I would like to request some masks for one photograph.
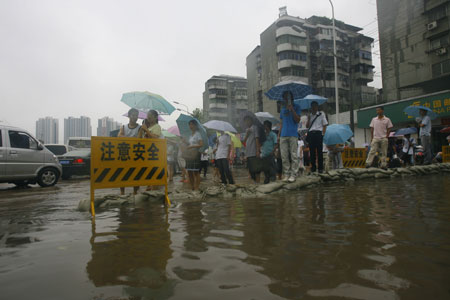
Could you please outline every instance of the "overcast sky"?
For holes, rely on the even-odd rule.
[[[98,118],[109,116],[122,123],[128,120],[121,116],[129,108],[119,101],[123,92],[148,90],[159,94],[171,101],[183,102],[192,110],[197,107],[201,108],[205,81],[213,75],[226,74],[246,77],[245,58],[259,43],[259,34],[278,18],[278,7],[287,5],[289,15],[306,18],[312,15],[331,17],[331,7],[328,0],[299,0],[293,1],[269,0],[203,0],[180,1],[124,0],[87,1],[49,0],[0,0],[0,102],[0,123],[22,127],[35,134],[35,121],[41,117],[52,116],[60,119],[60,137],[63,132],[63,117],[89,115],[95,134]],[[334,0],[336,18],[350,24],[366,28],[363,32],[378,40],[376,16],[376,0]],[[374,87],[381,87],[379,55],[374,55],[375,75]],[[160,125],[167,127],[172,126],[174,117]],[[373,53],[379,54],[378,43],[374,44]]]

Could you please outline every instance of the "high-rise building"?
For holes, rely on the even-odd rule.
[[[43,118],[39,118],[36,122],[36,138],[44,142],[44,144],[57,144],[59,139],[59,120],[51,117],[47,117]]]
[[[79,117],[81,118],[69,117],[64,119],[64,143],[67,144],[69,138],[72,137],[91,137],[92,133],[91,121],[89,117],[83,116]]]
[[[264,94],[273,86],[283,80],[289,79],[302,81],[312,86],[314,93],[328,98],[328,112],[334,114],[335,92],[333,43],[333,28],[331,19],[315,16],[305,19],[288,15],[286,9],[282,8],[278,19],[260,34],[260,45],[253,50],[247,58],[247,71],[249,102],[249,109],[253,111],[265,111],[277,115],[277,103],[268,99]],[[373,80],[373,70],[371,48],[374,39],[359,33],[362,29],[336,20],[336,39],[338,74],[339,102],[341,111],[349,110],[352,99],[355,108],[372,104],[376,102],[376,93],[374,88],[366,85]]]
[[[120,128],[120,123],[115,121],[114,120],[113,118],[105,117],[101,119],[98,119],[97,136],[110,136],[110,132],[116,130]]]
[[[437,92],[449,89],[450,75],[450,36],[450,0],[377,0],[379,34],[384,100],[388,102]]]
[[[234,126],[236,125],[239,117],[243,111],[247,110],[247,79],[241,77],[225,75],[221,75],[219,76],[212,76],[205,84],[205,90],[203,94],[203,111],[207,120],[221,120],[229,122]]]

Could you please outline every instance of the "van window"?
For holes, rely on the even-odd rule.
[[[37,150],[37,142],[30,136],[26,133],[17,131],[9,131],[9,136],[11,148],[15,148],[32,149]]]

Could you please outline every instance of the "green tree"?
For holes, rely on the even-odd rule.
[[[201,124],[202,123],[206,122],[206,119],[204,114],[203,109],[197,108],[195,108],[192,113],[192,116],[198,120],[199,120]]]

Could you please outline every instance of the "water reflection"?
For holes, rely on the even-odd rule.
[[[176,282],[168,278],[166,272],[167,261],[171,258],[172,254],[168,221],[166,211],[161,207],[142,207],[144,208],[128,209],[124,208],[119,211],[117,222],[119,227],[113,232],[97,232],[94,224],[91,240],[92,257],[85,267],[89,277],[96,287],[119,285],[124,286],[123,292],[128,295],[145,299],[167,299],[172,295]]]

